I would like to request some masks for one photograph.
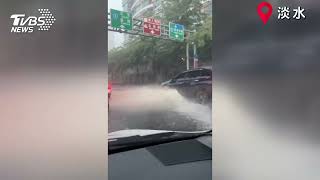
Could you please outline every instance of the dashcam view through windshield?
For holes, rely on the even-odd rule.
[[[212,37],[212,1],[194,0],[146,0],[142,1],[136,0],[129,0],[115,1],[109,0],[108,5],[108,115],[108,164],[109,180],[128,179],[172,179],[176,180],[183,179],[211,179],[212,139],[212,57],[211,53]],[[182,167],[186,173],[177,173]]]
[[[198,131],[211,129],[212,85],[212,58],[211,54],[212,26],[211,4],[207,5],[201,1],[189,1],[185,5],[173,0],[153,1],[149,4],[151,8],[147,8],[147,4],[133,1],[109,1],[108,24],[108,115],[108,125],[109,133],[121,130],[132,129],[145,129],[179,131]]]

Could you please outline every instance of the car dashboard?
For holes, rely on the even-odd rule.
[[[108,180],[123,180],[125,179],[136,180],[207,180],[212,179],[212,136],[204,136],[194,139],[167,143],[133,150],[109,155],[108,162],[109,176]]]

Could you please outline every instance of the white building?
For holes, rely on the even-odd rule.
[[[108,51],[112,49],[116,46],[115,43],[114,37],[114,33],[113,33],[109,31],[108,32]]]
[[[210,16],[212,16],[212,0],[203,0],[202,12],[209,15]]]
[[[160,12],[161,2],[163,0],[123,0],[122,2],[123,10],[128,12],[132,13],[134,19],[135,18],[140,18],[144,16],[144,15],[148,13],[153,15],[158,13]]]

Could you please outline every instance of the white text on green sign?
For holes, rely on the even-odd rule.
[[[170,21],[169,26],[169,38],[174,40],[183,41],[184,39],[184,26],[180,24],[172,23]]]
[[[127,30],[132,30],[132,15],[130,13],[113,9],[110,10],[111,14],[111,27],[116,28]]]

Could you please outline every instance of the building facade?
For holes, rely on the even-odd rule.
[[[141,18],[145,16],[146,14],[151,15],[155,15],[161,12],[160,10],[161,8],[161,0],[123,0],[122,2],[123,10],[128,12],[132,13],[134,19],[135,18]]]
[[[115,46],[114,35],[115,34],[109,31],[108,32],[108,51],[114,48]]]
[[[202,8],[202,12],[210,16],[212,16],[212,0],[205,0],[201,3],[203,3]]]

